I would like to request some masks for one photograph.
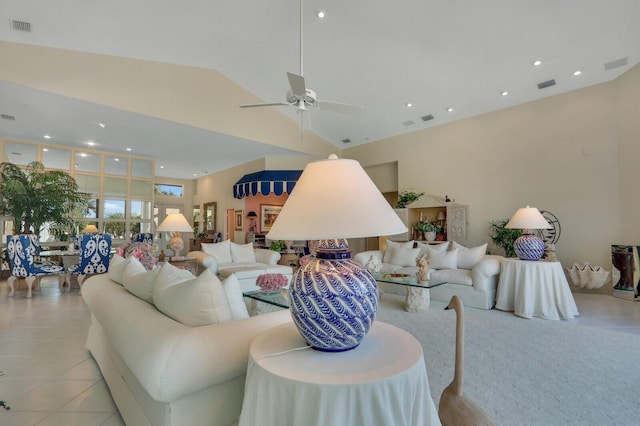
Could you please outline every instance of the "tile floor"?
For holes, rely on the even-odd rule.
[[[4,426],[103,425],[107,426],[124,425],[98,369],[89,352],[83,347],[89,324],[90,313],[77,291],[61,294],[56,282],[45,279],[39,292],[35,292],[33,299],[26,299],[26,288],[17,289],[15,298],[8,298],[8,286],[5,280],[0,282],[0,400],[5,401],[11,408],[8,412],[0,408],[0,424]],[[617,299],[611,296],[582,293],[574,293],[580,314],[576,320],[580,325],[601,328],[640,335],[640,303]]]

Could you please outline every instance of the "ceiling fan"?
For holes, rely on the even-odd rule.
[[[306,87],[305,80],[303,76],[303,0],[300,0],[300,75],[288,72],[287,73],[290,89],[287,93],[286,98],[286,102],[281,102],[241,105],[241,108],[269,107],[274,106],[296,106],[301,131],[303,130],[304,118],[304,113],[310,109],[315,108],[342,113],[355,114],[360,114],[364,111],[361,106],[322,100],[318,100],[316,92]]]

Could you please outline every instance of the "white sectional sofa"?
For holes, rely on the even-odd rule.
[[[502,256],[486,255],[486,244],[472,248],[468,248],[456,243],[427,244],[413,241],[401,242],[387,241],[387,250],[365,251],[355,255],[354,260],[359,263],[366,266],[373,256],[381,265],[380,274],[401,274],[414,275],[418,270],[416,259],[423,253],[427,253],[431,262],[428,274],[429,281],[433,283],[447,283],[430,289],[431,299],[448,303],[453,295],[458,295],[462,300],[465,306],[486,309],[490,309],[494,306]]]
[[[270,273],[278,273],[286,276],[290,282],[294,270],[289,266],[277,264],[281,256],[278,252],[266,249],[254,249],[252,244],[239,244],[226,240],[219,243],[201,243],[202,250],[189,252],[186,256],[196,258],[201,265],[207,268],[222,279],[224,279],[233,274],[237,277],[243,292],[260,289],[256,285],[256,280],[259,275]]]
[[[81,294],[91,311],[91,322],[86,345],[98,364],[120,413],[127,425],[143,426],[190,425],[215,425],[226,426],[236,424],[241,411],[250,342],[271,327],[291,321],[290,313],[285,310],[249,318],[236,280],[222,283],[207,270],[197,278],[168,264],[149,272],[119,262],[112,263],[108,274],[94,276],[86,280]],[[211,318],[219,322],[209,324]]]

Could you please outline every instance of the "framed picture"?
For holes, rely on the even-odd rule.
[[[243,229],[243,225],[244,217],[243,210],[235,210],[235,230],[238,231],[242,231]]]
[[[282,206],[270,205],[261,205],[260,208],[261,231],[263,232],[267,230],[270,230],[272,226],[279,214],[282,209]]]

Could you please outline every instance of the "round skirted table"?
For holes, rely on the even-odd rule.
[[[571,319],[579,314],[563,270],[560,263],[542,260],[538,261],[528,261],[512,258],[502,259],[500,277],[497,290],[496,309],[513,312],[517,315],[526,318],[538,317],[545,319]]]
[[[275,327],[254,340],[251,346],[245,388],[245,393],[239,426],[329,425],[336,426],[366,425],[371,426],[436,425],[440,423],[434,403],[431,397],[422,349],[419,342],[407,332],[386,323],[375,321],[371,329],[358,347],[350,351],[334,353],[322,352],[308,348],[293,323]]]

